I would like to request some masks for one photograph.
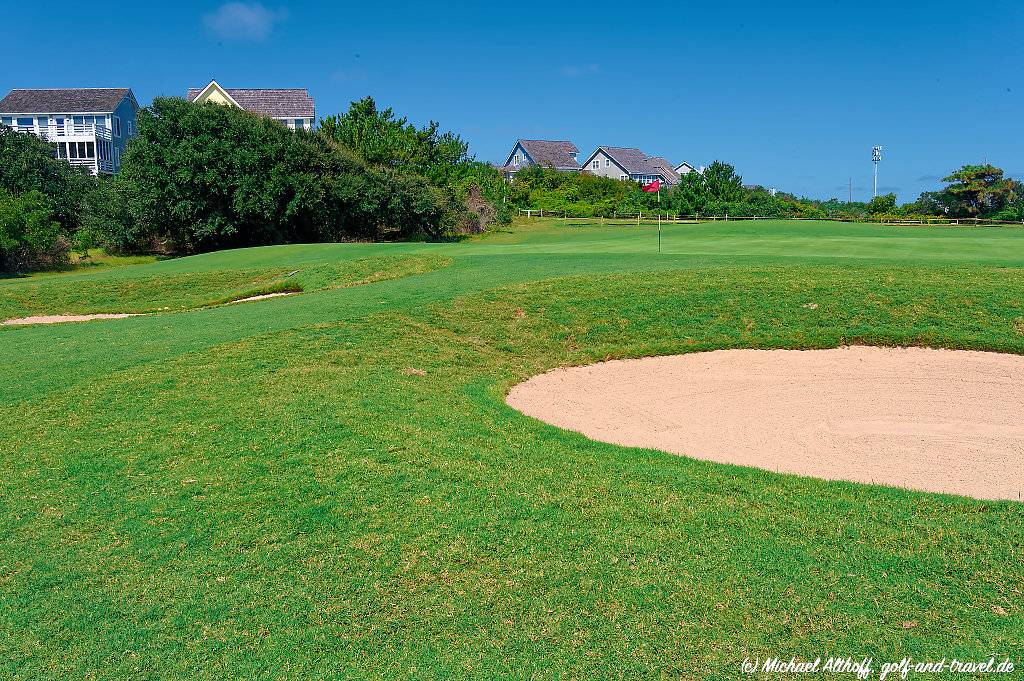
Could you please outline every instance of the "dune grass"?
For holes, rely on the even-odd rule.
[[[232,252],[126,268],[72,281],[84,304],[109,298],[105,285],[206,271],[210,278],[316,269],[306,294],[262,302],[75,326],[0,329],[7,388],[0,396],[0,669],[8,677],[579,678],[736,678],[745,656],[1014,657],[1024,650],[1024,505],[800,478],[593,442],[524,417],[502,402],[508,386],[549,368],[606,359],[738,347],[818,348],[854,342],[1024,352],[1024,253],[1017,231],[970,229],[948,243],[931,231],[840,225],[675,226],[661,258],[649,251],[651,228],[565,227],[548,220],[458,245],[302,246]]]

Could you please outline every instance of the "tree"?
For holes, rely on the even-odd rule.
[[[897,202],[897,198],[894,192],[874,197],[867,205],[867,212],[872,215],[883,215],[895,213]]]
[[[79,216],[84,198],[96,181],[86,170],[72,167],[66,161],[55,158],[55,146],[33,135],[17,132],[7,126],[0,125],[0,188],[17,195],[34,190],[40,192],[50,204],[53,216],[68,235],[75,232],[79,226]]]
[[[714,161],[703,172],[704,183],[711,198],[719,202],[729,202],[739,200],[743,193],[742,178],[735,172],[735,168],[730,164],[719,161]]]
[[[703,175],[695,171],[691,171],[680,176],[680,182],[670,194],[672,209],[681,214],[690,215],[700,213],[712,198]]]
[[[403,169],[423,176],[439,186],[450,186],[458,173],[458,166],[472,162],[466,142],[452,132],[440,132],[438,123],[432,120],[426,127],[417,128],[404,117],[397,118],[391,108],[380,110],[371,96],[350,104],[349,112],[327,117],[320,122],[321,132],[359,154],[368,164]]]
[[[288,129],[276,121],[236,108],[209,103],[196,104],[175,98],[158,98],[139,114],[139,134],[125,153],[117,187],[132,219],[132,232],[123,240],[138,244],[160,239],[185,252],[292,242],[334,241],[349,238],[405,238],[419,234],[437,238],[448,224],[449,205],[407,172],[367,167],[361,159],[324,134]]]
[[[54,267],[67,263],[68,247],[62,228],[52,211],[52,202],[41,192],[33,190],[17,195],[0,188],[0,271],[13,272]]]
[[[942,180],[948,184],[940,193],[940,201],[948,208],[951,215],[962,217],[976,217],[987,216],[1001,210],[1021,193],[1020,185],[1010,178],[1005,178],[1003,170],[990,164],[982,165],[966,165]]]

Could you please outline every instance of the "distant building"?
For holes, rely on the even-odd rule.
[[[519,139],[508,156],[504,165],[500,168],[505,176],[509,179],[522,168],[534,165],[551,168],[565,172],[578,172],[580,168],[577,158],[578,150],[573,142],[565,141],[527,140]]]
[[[204,87],[188,89],[187,100],[198,103],[211,102],[236,107],[277,120],[291,129],[300,129],[311,130],[315,122],[315,102],[306,89],[247,89],[223,88],[214,80]]]
[[[683,162],[673,168],[677,175],[681,176],[687,174],[687,173],[696,171],[700,173],[704,169],[698,170],[690,164],[685,162]]]
[[[657,180],[666,185],[671,186],[679,183],[679,175],[669,162],[660,157],[650,156],[638,149],[601,146],[581,165],[582,171],[601,176],[624,180],[631,180],[644,184]]]
[[[0,122],[21,132],[33,133],[57,145],[57,157],[65,159],[72,165],[87,167],[94,174],[113,174],[121,168],[121,157],[129,139],[137,133],[136,120],[139,106],[130,88],[70,88],[66,89],[15,89],[0,101]]]

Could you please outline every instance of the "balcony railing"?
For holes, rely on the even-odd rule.
[[[91,137],[104,140],[111,140],[111,129],[107,126],[96,124],[84,124],[66,123],[62,125],[53,124],[46,126],[28,126],[16,125],[12,126],[16,131],[37,134],[51,141],[57,141],[65,138],[78,137]]]
[[[69,158],[66,159],[71,166],[83,166],[96,169],[99,172],[114,173],[114,168],[112,160],[83,158]]]

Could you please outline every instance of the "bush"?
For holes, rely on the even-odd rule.
[[[209,104],[194,104],[181,99],[159,98],[139,116],[139,135],[129,146],[115,187],[135,225],[122,242],[127,244],[163,240],[177,250],[190,252],[291,242],[313,242],[363,238],[406,238],[419,235],[435,238],[442,235],[448,225],[449,203],[422,177],[385,168],[368,168],[358,156],[320,133],[290,130],[275,121],[232,107]]]
[[[38,191],[50,199],[53,216],[68,234],[73,234],[80,225],[81,207],[85,197],[91,190],[95,180],[85,169],[71,167],[66,160],[55,159],[55,146],[31,134],[17,132],[6,126],[0,125],[0,188],[15,195],[31,191]]]
[[[69,246],[54,212],[51,201],[39,191],[31,190],[18,196],[0,188],[0,271],[13,272],[54,268],[68,264]]]

